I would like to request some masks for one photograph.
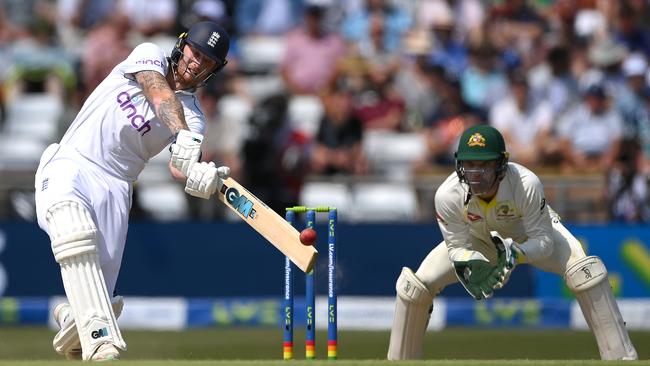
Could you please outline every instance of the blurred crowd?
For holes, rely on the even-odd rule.
[[[650,221],[650,68],[650,0],[189,0],[2,0],[0,11],[0,57],[5,67],[0,70],[2,110],[24,93],[47,93],[61,98],[65,108],[58,131],[64,131],[87,95],[139,42],[150,41],[163,45],[169,53],[178,35],[196,21],[208,18],[225,26],[233,39],[228,67],[198,94],[209,122],[204,157],[232,167],[232,173],[274,209],[295,203],[306,176],[365,175],[378,174],[365,140],[378,136],[412,136],[421,146],[396,174],[423,175],[442,167],[449,173],[460,133],[471,124],[487,123],[499,128],[506,140],[512,159],[536,170],[570,174],[602,174],[607,182],[605,195],[611,219],[630,222]],[[389,155],[394,147],[389,140],[380,150]]]

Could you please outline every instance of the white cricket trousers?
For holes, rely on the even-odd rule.
[[[83,205],[90,213],[98,231],[98,251],[100,263],[104,276],[109,296],[113,295],[122,260],[128,227],[128,220],[131,203],[132,188],[130,183],[109,174],[97,165],[81,156],[74,148],[64,145],[52,144],[43,152],[35,179],[35,198],[38,223],[41,229],[50,235],[46,221],[46,214],[49,208],[55,204],[63,201],[74,201]]]

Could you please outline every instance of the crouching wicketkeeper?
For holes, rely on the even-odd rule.
[[[397,294],[394,319],[387,359],[394,360],[421,358],[422,341],[432,310],[433,297],[449,284],[459,281],[475,299],[480,300],[492,296],[494,290],[503,287],[517,263],[529,263],[543,270],[562,275],[570,290],[574,293],[586,320],[596,339],[602,360],[636,360],[638,355],[631,342],[609,284],[605,265],[599,257],[586,255],[578,240],[564,227],[559,218],[546,204],[542,184],[535,174],[521,165],[509,162],[502,135],[492,127],[482,125],[469,128],[462,134],[456,155],[456,172],[449,176],[436,192],[435,203],[437,218],[444,240],[429,253],[415,273],[410,268],[404,268],[396,283]]]

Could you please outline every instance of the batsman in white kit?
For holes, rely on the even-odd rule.
[[[469,127],[461,136],[456,154],[456,172],[450,175],[437,190],[435,200],[437,220],[444,240],[429,253],[415,272],[405,266],[396,282],[397,297],[388,353],[389,360],[417,359],[422,357],[422,342],[433,308],[433,298],[449,284],[459,281],[472,297],[479,300],[491,297],[494,291],[503,287],[517,264],[526,263],[563,277],[568,287],[572,291],[595,338],[602,360],[637,360],[637,353],[630,339],[609,283],[605,265],[598,256],[587,256],[578,240],[563,226],[558,215],[547,205],[541,181],[533,172],[518,164],[509,162],[503,137],[498,130],[486,125]]]
[[[60,142],[49,146],[42,155],[35,179],[37,213],[39,226],[48,233],[55,260],[59,265],[68,302],[55,306],[54,317],[61,328],[53,342],[54,349],[68,358],[97,361],[119,359],[121,350],[127,349],[116,320],[122,311],[123,302],[120,296],[113,297],[126,239],[133,184],[149,159],[158,154],[171,143],[170,172],[174,178],[186,181],[185,191],[190,195],[208,199],[229,175],[229,168],[199,161],[205,126],[205,119],[194,92],[225,66],[230,40],[224,29],[213,22],[199,22],[180,35],[169,57],[157,46],[151,43],[140,43],[124,61],[117,65],[88,98]]]

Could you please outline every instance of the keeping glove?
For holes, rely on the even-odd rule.
[[[199,160],[201,153],[201,147],[203,139],[203,135],[187,130],[180,130],[176,135],[174,140],[170,148],[171,152],[171,162],[172,166],[182,172],[183,175],[187,177],[190,169],[193,164]]]
[[[494,289],[500,289],[504,287],[517,264],[518,258],[524,258],[523,252],[522,252],[511,238],[502,238],[499,233],[495,231],[490,231],[491,239],[498,251],[497,266],[496,266],[498,273],[499,280],[495,285]]]
[[[222,166],[217,168],[213,162],[202,162],[200,163],[193,164],[188,174],[185,188],[185,192],[193,196],[205,199],[209,199],[223,183],[223,181],[229,177],[230,172],[230,168],[226,166]]]
[[[496,267],[486,260],[474,259],[466,261],[457,261],[453,262],[455,273],[460,282],[467,291],[474,299],[479,300],[490,298],[493,294],[494,288],[499,280],[499,272]]]

